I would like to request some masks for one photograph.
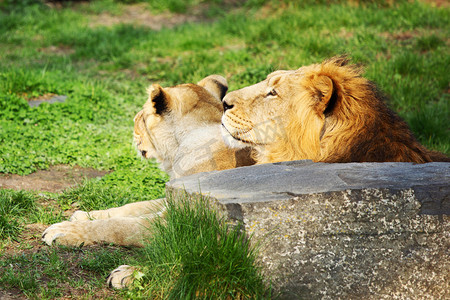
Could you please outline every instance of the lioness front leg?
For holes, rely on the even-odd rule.
[[[95,220],[106,219],[117,217],[136,217],[153,213],[163,212],[164,208],[165,198],[160,199],[145,201],[137,202],[124,205],[124,206],[112,208],[104,210],[96,210],[88,212],[83,211],[79,210],[74,212],[69,221]]]
[[[55,242],[58,244],[72,246],[89,245],[99,243],[113,243],[117,245],[127,245],[142,246],[143,239],[149,232],[149,224],[151,220],[155,215],[150,215],[143,217],[120,217],[101,220],[65,222],[54,224],[47,228],[42,235],[42,239],[46,244],[51,245]]]

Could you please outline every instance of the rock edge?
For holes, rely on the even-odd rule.
[[[314,163],[310,161],[295,161],[260,165],[217,172],[201,173],[171,181],[166,185],[169,193],[185,191],[191,194],[207,194],[230,219],[241,221],[252,240],[260,245],[260,259],[265,273],[272,281],[274,289],[282,299],[334,299],[338,298],[353,299],[407,298],[414,299],[432,298],[443,299],[450,297],[450,163],[413,164],[409,163],[360,163],[338,164]]]

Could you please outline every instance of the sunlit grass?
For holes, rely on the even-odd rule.
[[[239,225],[231,226],[213,209],[208,199],[199,196],[178,195],[174,198],[168,197],[167,211],[164,219],[158,219],[150,228],[151,235],[140,258],[141,272],[144,276],[134,283],[134,289],[130,290],[129,295],[147,298],[178,299],[192,299],[196,298],[215,299],[270,299],[269,283],[264,280],[256,263],[257,251]]]
[[[129,1],[102,0],[77,3],[65,3],[59,8],[52,8],[35,0],[15,1],[0,2],[0,173],[28,174],[60,163],[113,171],[100,180],[90,180],[59,195],[7,190],[0,190],[0,287],[18,289],[29,298],[52,299],[66,296],[63,285],[66,281],[86,292],[86,298],[94,297],[95,291],[104,286],[104,276],[119,264],[126,263],[117,249],[67,249],[3,256],[3,250],[17,244],[24,250],[30,242],[23,240],[29,224],[50,224],[68,219],[66,211],[101,209],[164,196],[164,183],[169,178],[151,161],[140,161],[132,145],[133,117],[146,101],[145,88],[155,81],[164,86],[196,81],[213,73],[226,76],[231,91],[257,82],[276,69],[293,69],[344,53],[366,68],[365,76],[379,85],[380,89],[390,96],[389,106],[405,119],[418,139],[429,148],[450,154],[450,103],[448,95],[450,57],[448,53],[450,29],[448,25],[449,8],[432,6],[418,1],[299,1],[251,0],[230,5],[218,0],[196,1],[143,1],[138,6],[151,12],[191,12],[192,5],[202,2],[201,22],[184,24],[156,31],[146,26],[123,24],[97,24],[99,14],[118,16],[126,10]],[[158,222],[154,230],[158,231],[144,252],[142,265],[145,276],[129,294],[108,294],[103,298],[132,297],[162,295],[175,298],[181,295],[213,296],[218,298],[254,296],[264,298],[267,288],[253,266],[255,250],[237,229],[228,226],[200,204],[178,208],[172,205],[168,223]],[[50,94],[67,96],[66,102],[30,108],[26,101]],[[93,281],[63,270],[75,261],[62,255],[67,252],[74,257],[85,259],[76,266],[92,275]],[[197,224],[191,232],[187,224]],[[229,262],[232,268],[222,267]]]

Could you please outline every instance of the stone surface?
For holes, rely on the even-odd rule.
[[[272,280],[275,291],[279,292],[282,299],[356,299],[405,298],[416,299],[430,298],[441,299],[450,299],[450,163],[413,164],[409,163],[361,163],[339,164],[312,163],[308,160],[282,163],[261,165],[218,172],[201,173],[171,181],[167,186],[169,192],[186,191],[190,193],[200,193],[210,196],[230,218],[244,223],[247,232],[260,244],[261,262],[265,272]]]
[[[36,107],[45,102],[50,104],[58,102],[63,103],[67,98],[67,96],[63,95],[52,95],[47,99],[45,96],[41,98],[30,100],[28,101],[28,105],[31,107]]]

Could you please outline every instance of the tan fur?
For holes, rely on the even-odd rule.
[[[152,85],[148,90],[149,98],[142,110],[135,117],[134,139],[138,150],[144,158],[156,158],[161,167],[165,171],[173,178],[207,171],[228,169],[253,164],[249,149],[240,150],[232,149],[226,146],[221,137],[220,128],[221,116],[223,112],[222,105],[220,101],[225,93],[222,87],[226,86],[226,80],[222,77],[215,75],[201,80],[198,85],[190,84],[185,84],[169,88],[162,88],[158,85]],[[157,106],[166,107],[163,112],[158,112]],[[160,101],[166,101],[162,105]]]
[[[221,100],[227,89],[226,79],[217,75],[211,75],[196,84],[184,84],[173,87],[163,88],[157,84],[152,85],[148,90],[149,97],[143,108],[135,117],[134,137],[137,149],[144,158],[156,158],[163,170],[167,171],[172,178],[189,175],[194,173],[233,168],[253,164],[249,149],[235,150],[226,146],[221,137],[220,121],[223,110]],[[71,221],[53,225],[44,232],[43,239],[46,243],[51,244],[55,241],[59,243],[68,245],[91,244],[99,242],[113,243],[123,245],[140,245],[141,230],[137,230],[135,226],[120,226],[120,221],[130,225],[134,219],[136,224],[144,224],[149,217],[162,212],[164,204],[164,199],[134,203],[117,208],[88,212],[78,211],[73,214]],[[117,223],[110,220],[117,219]],[[100,227],[98,231],[94,229]]]
[[[163,88],[157,84],[152,85],[148,90],[149,97],[143,108],[135,117],[134,136],[136,147],[143,158],[154,158],[159,162],[162,169],[168,172],[170,176],[174,178],[200,172],[226,169],[253,164],[249,149],[230,149],[224,142],[221,136],[220,122],[223,111],[221,100],[227,91],[227,83],[223,77],[216,75],[211,75],[196,84],[184,84],[173,87]],[[86,245],[97,243],[112,243],[120,245],[130,245],[141,246],[143,238],[148,232],[149,221],[157,215],[164,216],[165,199],[132,203],[121,207],[89,212],[78,211],[73,214],[70,221],[55,224],[46,229],[42,237],[43,241],[50,245],[57,243],[71,246]],[[117,288],[122,288],[131,282],[132,269],[128,266],[121,266],[112,272],[107,282]]]
[[[361,76],[362,70],[354,65],[350,65],[344,57],[337,57],[318,64],[307,66],[294,71],[278,71],[268,75],[267,79],[259,83],[228,94],[224,99],[225,112],[222,118],[224,139],[233,147],[252,146],[256,151],[257,163],[310,159],[317,162],[412,162],[421,163],[433,161],[448,161],[449,158],[442,154],[428,150],[418,143],[404,122],[384,104],[383,97],[374,84]]]

